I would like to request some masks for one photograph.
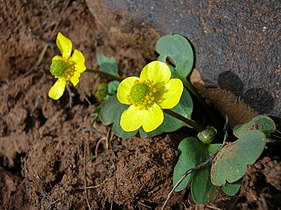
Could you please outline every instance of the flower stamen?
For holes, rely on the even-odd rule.
[[[67,70],[68,66],[67,62],[66,62],[63,60],[54,60],[51,65],[50,67],[50,71],[53,76],[58,77],[63,75],[66,70]]]
[[[68,82],[72,76],[73,77],[75,70],[75,66],[73,62],[68,60],[69,61],[61,60],[56,60],[54,61],[53,61],[50,67],[50,71],[53,76],[56,77],[64,77]]]
[[[73,62],[72,61],[68,61],[68,67],[66,71],[65,72],[64,76],[68,82],[68,79],[69,81],[71,77],[73,77],[75,70],[75,66]]]
[[[140,107],[140,108],[144,108],[149,105],[150,105],[154,102],[155,98],[153,94],[157,90],[153,91],[156,88],[152,88],[150,84],[141,82],[137,82],[132,88],[129,95],[129,100],[133,102],[131,103]]]

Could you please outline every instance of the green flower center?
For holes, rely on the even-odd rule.
[[[146,84],[140,83],[136,83],[138,84],[135,84],[132,88],[130,92],[130,96],[133,102],[133,103],[137,104],[141,103],[145,100],[145,96],[148,94],[150,89],[149,88]]]
[[[52,75],[57,77],[62,76],[65,72],[67,70],[68,66],[67,62],[66,62],[62,60],[56,60],[54,61],[53,61],[50,67],[50,71]]]
[[[151,84],[143,83],[139,83],[139,82],[132,86],[129,96],[129,97],[132,103],[133,104],[141,107],[144,108],[150,105],[155,101],[155,97],[154,94],[156,91],[157,90],[150,85]]]

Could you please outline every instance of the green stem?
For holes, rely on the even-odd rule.
[[[166,110],[162,110],[167,114],[169,114],[169,115],[178,119],[182,121],[192,128],[199,132],[203,131],[205,129],[202,127],[194,121],[186,118],[179,114],[171,110],[168,109],[164,109]]]
[[[121,78],[105,72],[93,69],[86,69],[86,71],[92,73],[97,74],[104,77],[114,79],[112,80],[116,80],[120,81],[122,80]]]
[[[189,80],[185,79],[182,80],[182,81],[185,87],[196,97],[199,102],[203,107],[206,111],[209,116],[213,122],[214,123],[218,126],[219,124],[216,117],[215,116],[213,112],[209,109],[204,100],[194,87]]]

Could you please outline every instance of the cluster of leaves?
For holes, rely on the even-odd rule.
[[[211,140],[203,142],[196,137],[187,137],[183,139],[178,146],[179,154],[179,158],[174,168],[173,177],[173,185],[176,187],[176,191],[180,191],[186,188],[190,184],[193,199],[197,203],[206,203],[214,200],[220,190],[230,196],[234,195],[239,191],[241,183],[241,179],[246,172],[247,164],[253,164],[259,157],[263,151],[266,143],[266,139],[275,131],[276,127],[272,119],[264,115],[261,115],[254,118],[249,122],[245,124],[236,126],[233,130],[234,135],[238,138],[233,142],[222,144],[222,140],[216,139],[218,143],[210,144]],[[113,58],[108,58],[101,55],[97,55],[97,60],[102,72],[110,75],[116,79],[107,84],[101,84],[96,95],[101,99],[105,99],[100,107],[99,117],[103,124],[108,125],[112,125],[113,132],[118,136],[126,139],[138,134],[142,137],[152,137],[167,132],[173,132],[186,125],[185,123],[165,113],[165,118],[163,123],[154,131],[147,133],[141,128],[133,132],[125,132],[120,125],[120,118],[123,111],[128,108],[128,105],[121,104],[117,99],[115,95],[120,79],[116,62]],[[168,63],[172,73],[172,76],[181,79],[185,87],[182,97],[178,105],[171,110],[190,120],[193,110],[193,102],[190,93],[194,93],[188,77],[192,70],[194,59],[193,49],[187,39],[179,35],[167,35],[159,39],[156,46],[156,50],[159,55],[158,60]],[[206,160],[211,160],[204,167],[194,170],[182,180],[184,174]]]
[[[227,145],[217,144],[205,144],[195,137],[188,137],[183,139],[179,145],[178,148],[180,155],[177,163],[174,169],[173,178],[173,185],[175,186],[182,177],[185,172],[195,167],[201,163],[211,158],[212,162],[201,168],[193,171],[187,176],[183,180],[176,188],[176,191],[180,191],[184,189],[191,183],[191,188],[192,196],[195,202],[201,204],[209,202],[214,200],[218,194],[220,189],[228,195],[233,196],[239,191],[241,183],[241,179],[246,172],[248,164],[253,164],[259,157],[262,153],[266,144],[266,140],[276,129],[276,125],[272,119],[264,115],[259,115],[246,124],[235,126],[233,130],[234,135],[238,138],[236,141],[225,144]]]

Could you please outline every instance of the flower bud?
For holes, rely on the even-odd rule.
[[[210,126],[207,126],[206,129],[200,132],[199,132],[197,136],[199,140],[203,142],[205,144],[210,144],[213,140],[217,132],[217,131],[214,127]]]

